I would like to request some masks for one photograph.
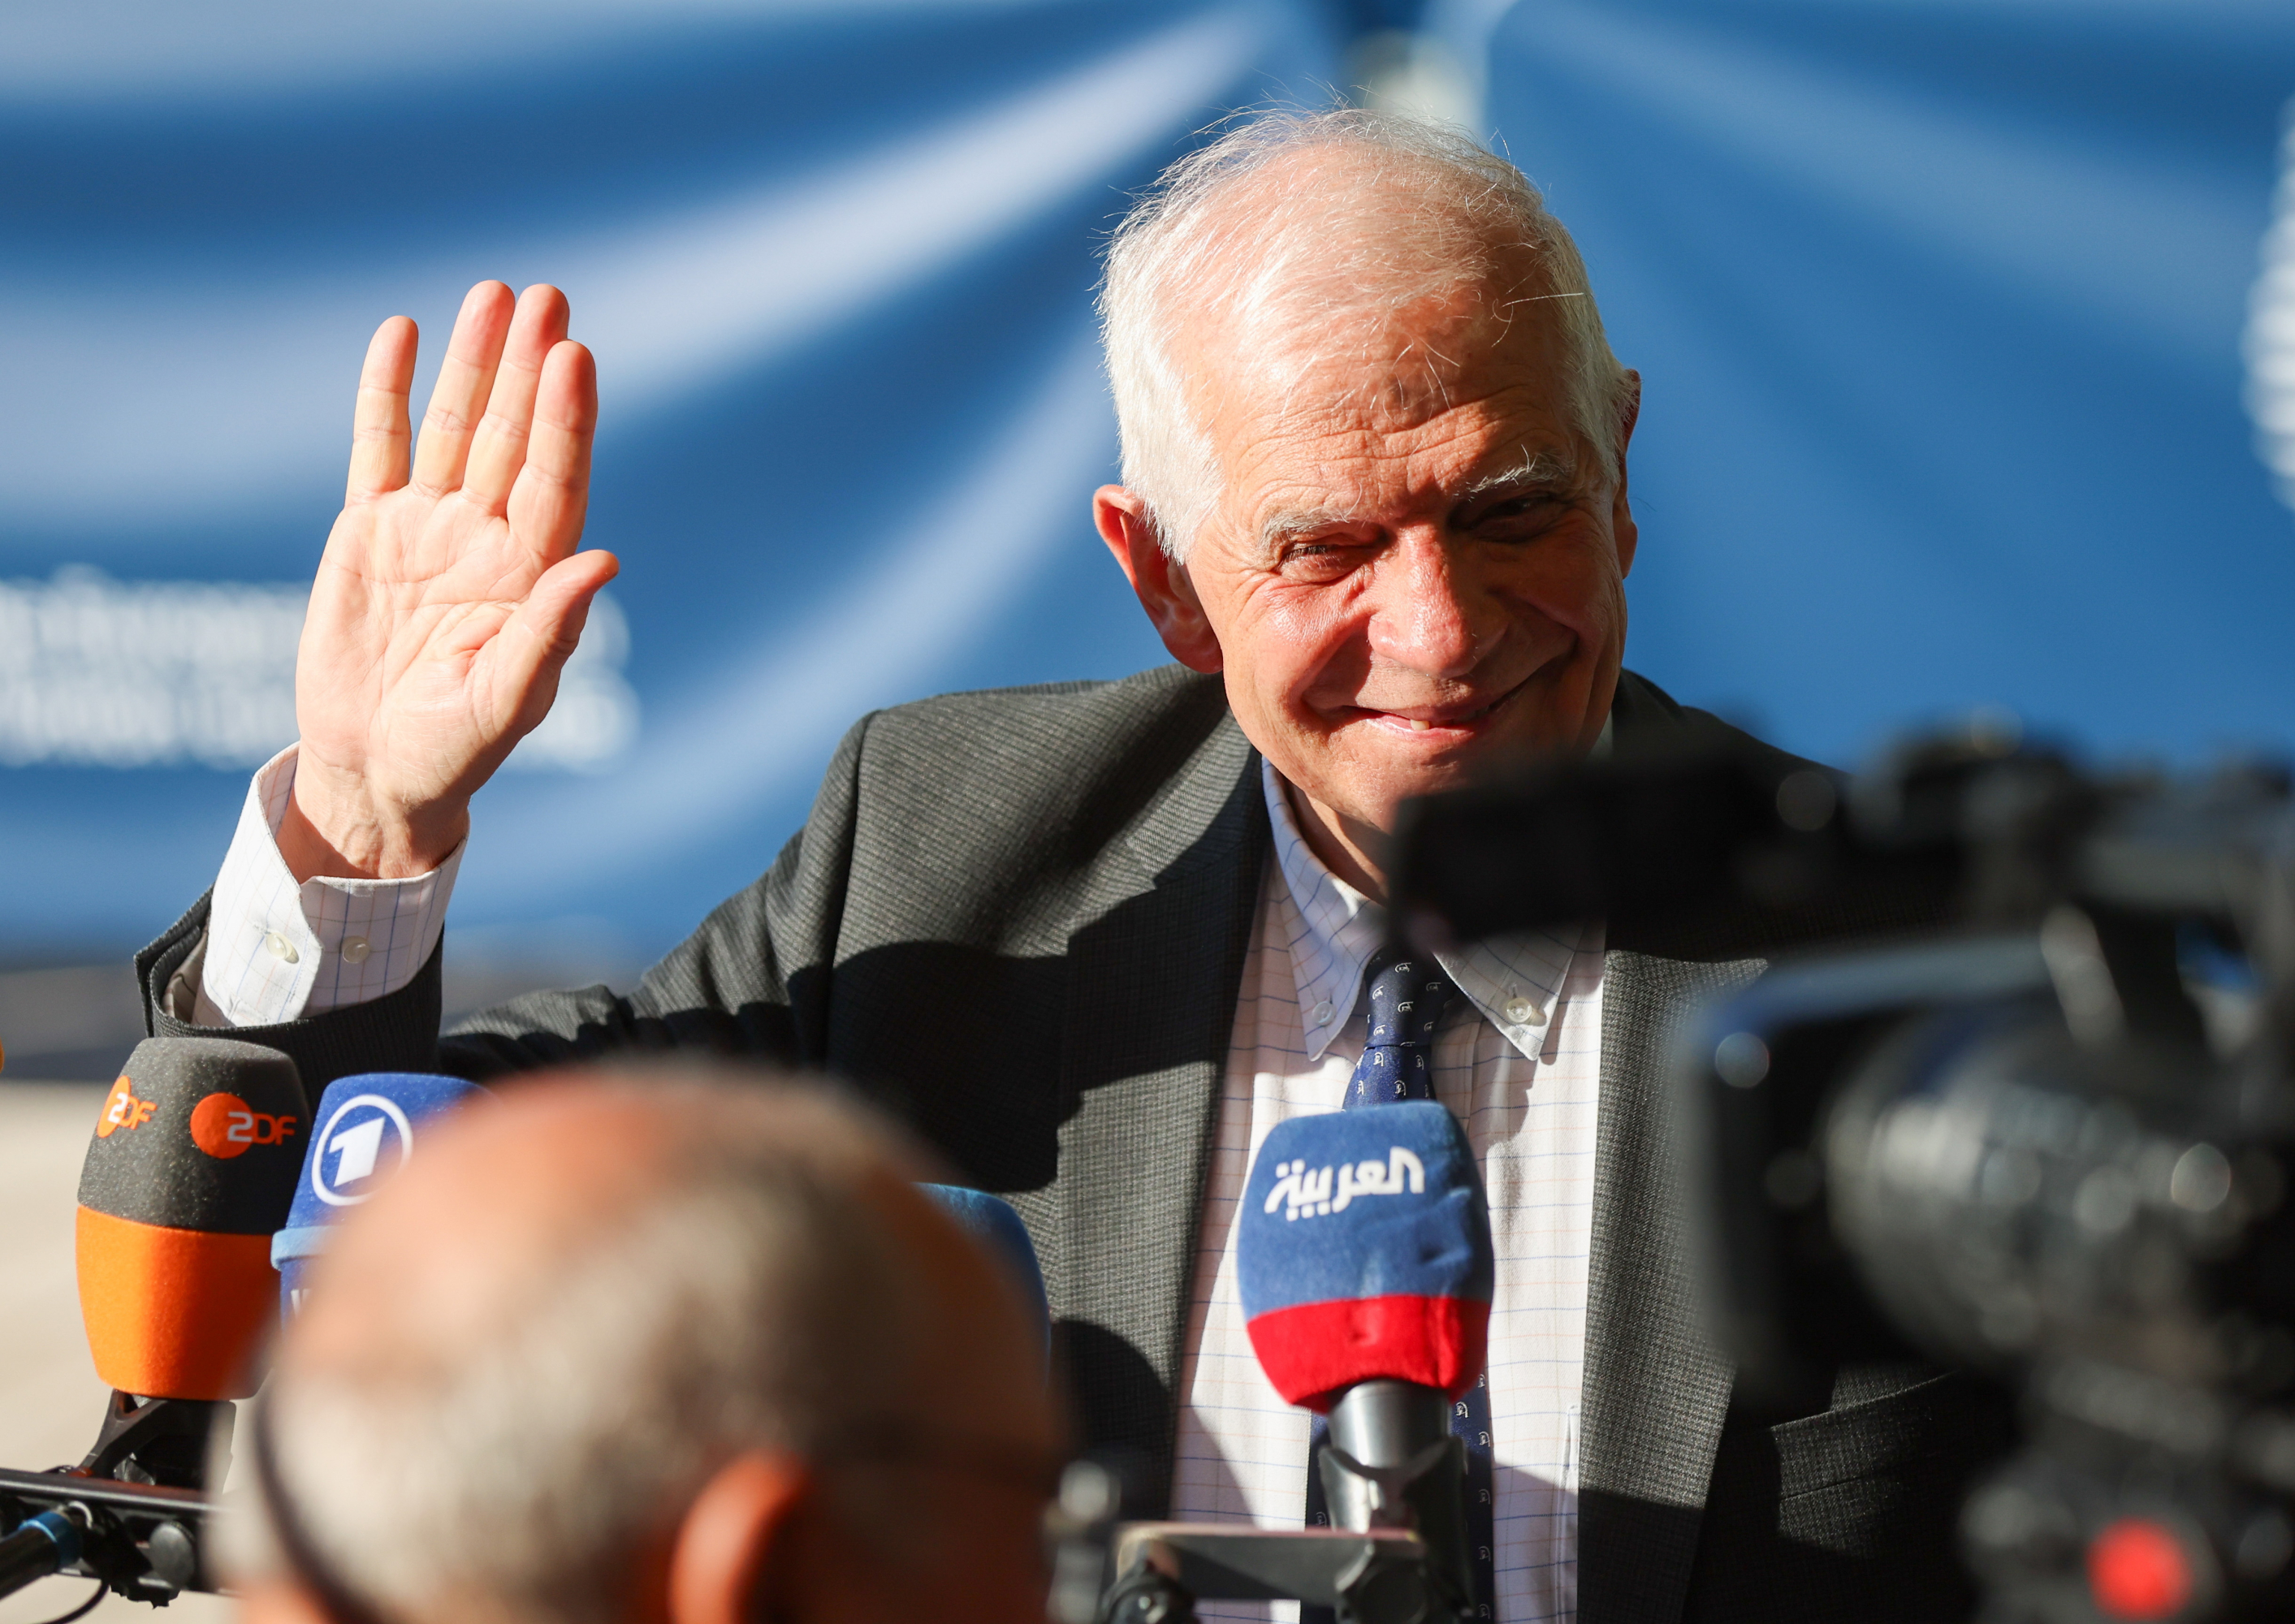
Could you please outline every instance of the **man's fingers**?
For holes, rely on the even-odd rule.
[[[535,633],[538,642],[562,645],[561,655],[570,653],[585,621],[589,605],[594,595],[619,574],[617,556],[603,550],[589,550],[563,559],[544,572],[512,617]]]
[[[373,335],[362,368],[354,411],[354,435],[346,494],[347,504],[369,500],[402,486],[407,480],[411,437],[407,405],[419,344],[416,324],[405,316],[395,316],[383,322]]]
[[[505,625],[486,645],[485,659],[493,666],[493,685],[513,724],[522,732],[538,724],[546,713],[557,674],[576,649],[594,595],[618,573],[618,559],[609,552],[592,551],[573,554],[546,570]]]
[[[566,338],[569,315],[564,294],[546,284],[535,284],[519,297],[483,419],[471,445],[461,486],[464,496],[493,515],[502,513],[526,453],[527,441],[545,361],[552,347]]]
[[[586,513],[592,447],[598,411],[594,362],[585,347],[570,340],[555,345],[543,366],[524,461],[505,505],[514,541],[546,565],[567,558],[578,543]]]
[[[412,475],[415,485],[437,494],[454,490],[461,483],[472,437],[491,388],[510,323],[514,301],[508,288],[497,281],[475,285],[463,301],[423,422],[421,436],[414,454]]]

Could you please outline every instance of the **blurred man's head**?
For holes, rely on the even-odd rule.
[[[449,1122],[404,1177],[342,1226],[283,1348],[265,1414],[282,1502],[239,1543],[252,1624],[289,1624],[348,1611],[390,1623],[748,1624],[759,1620],[1041,1619],[1044,1595],[1038,1520],[1055,1455],[1040,1342],[1012,1283],[912,1186],[919,1171],[881,1127],[816,1092],[757,1082],[559,1081],[528,1083]]]
[[[1104,334],[1123,440],[1123,484],[1098,493],[1098,524],[1174,656],[1199,670],[1221,672],[1241,727],[1303,796],[1310,840],[1349,878],[1402,798],[1452,787],[1496,758],[1592,745],[1607,718],[1626,634],[1622,580],[1635,551],[1624,469],[1639,382],[1611,355],[1575,246],[1519,172],[1458,135],[1393,117],[1343,112],[1259,119],[1177,165],[1117,233],[1103,295]]]

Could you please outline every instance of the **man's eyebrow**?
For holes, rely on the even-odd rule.
[[[1457,501],[1462,504],[1500,491],[1566,487],[1575,482],[1577,472],[1576,460],[1568,454],[1543,448],[1526,452],[1521,459],[1509,467],[1471,482],[1458,494]]]
[[[1572,456],[1548,449],[1527,451],[1513,465],[1472,481],[1454,497],[1454,508],[1499,492],[1566,488],[1575,482],[1578,466]],[[1359,516],[1351,510],[1326,504],[1319,507],[1278,509],[1267,514],[1258,525],[1258,560],[1262,567],[1274,559],[1283,544],[1291,539],[1325,527],[1354,523]]]
[[[1278,509],[1263,517],[1258,527],[1258,560],[1263,566],[1274,559],[1283,543],[1293,538],[1327,526],[1350,523],[1356,517],[1351,510],[1331,506],[1303,509]]]

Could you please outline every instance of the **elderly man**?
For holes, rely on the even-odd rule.
[[[525,998],[437,1038],[439,924],[476,788],[540,715],[610,558],[576,551],[592,391],[556,292],[479,288],[466,306],[409,471],[410,326],[385,324],[363,377],[349,498],[320,569],[298,680],[302,743],[259,772],[220,883],[140,961],[156,1031],[236,1029],[291,1052],[311,1079],[388,1063],[490,1074],[625,1049],[690,1045],[837,1068],[902,1114],[976,1181],[1021,1207],[1046,1262],[1064,1371],[1090,1440],[1136,1448],[1175,1515],[1300,1521],[1310,1428],[1259,1376],[1237,1306],[1232,1218],[1252,1148],[1277,1120],[1342,1104],[1386,980],[1380,842],[1400,803],[1538,753],[1652,747],[1727,731],[1622,669],[1626,576],[1638,546],[1625,467],[1639,384],[1612,355],[1576,249],[1517,171],[1463,138],[1403,119],[1344,112],[1257,120],[1180,163],[1123,225],[1109,257],[1103,309],[1125,480],[1095,496],[1098,528],[1179,664],[1115,683],[948,697],[864,718],[843,743],[802,835],[626,996],[601,988]],[[1933,1617],[1962,1595],[1949,1542],[1956,1485],[1997,1423],[1956,1377],[1845,1368],[1825,1414],[1775,1416],[1732,1403],[1733,1375],[1703,1333],[1657,1106],[1667,1023],[1691,996],[1748,976],[1768,943],[1757,932],[1686,959],[1586,925],[1446,957],[1430,1076],[1481,1154],[1500,1258],[1477,1483],[1497,1620]]]
[[[917,1169],[878,1126],[817,1093],[772,1084],[584,1081],[525,1089],[448,1124],[425,1158],[344,1226],[283,1348],[257,1431],[251,1514],[227,1525],[225,1559],[252,1624],[702,1624],[935,1619],[1040,1624],[1046,1587],[1041,1520],[1057,1459],[1039,1339],[1011,1282],[911,1185]]]

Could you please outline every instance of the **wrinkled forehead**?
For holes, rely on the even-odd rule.
[[[1553,319],[1535,308],[1497,322],[1477,290],[1463,289],[1384,309],[1349,311],[1221,352],[1205,347],[1206,364],[1187,378],[1192,421],[1200,428],[1229,505],[1351,512],[1402,487],[1464,487],[1506,467],[1536,463],[1546,477],[1564,474],[1587,461],[1575,430],[1563,344]]]
[[[1212,363],[1197,374],[1197,421],[1242,426],[1255,433],[1318,432],[1337,422],[1378,434],[1408,432],[1467,402],[1491,399],[1563,401],[1565,384],[1553,320],[1535,306],[1495,311],[1485,287],[1462,286],[1383,306],[1333,310],[1264,326],[1255,332],[1207,332],[1205,356]]]

